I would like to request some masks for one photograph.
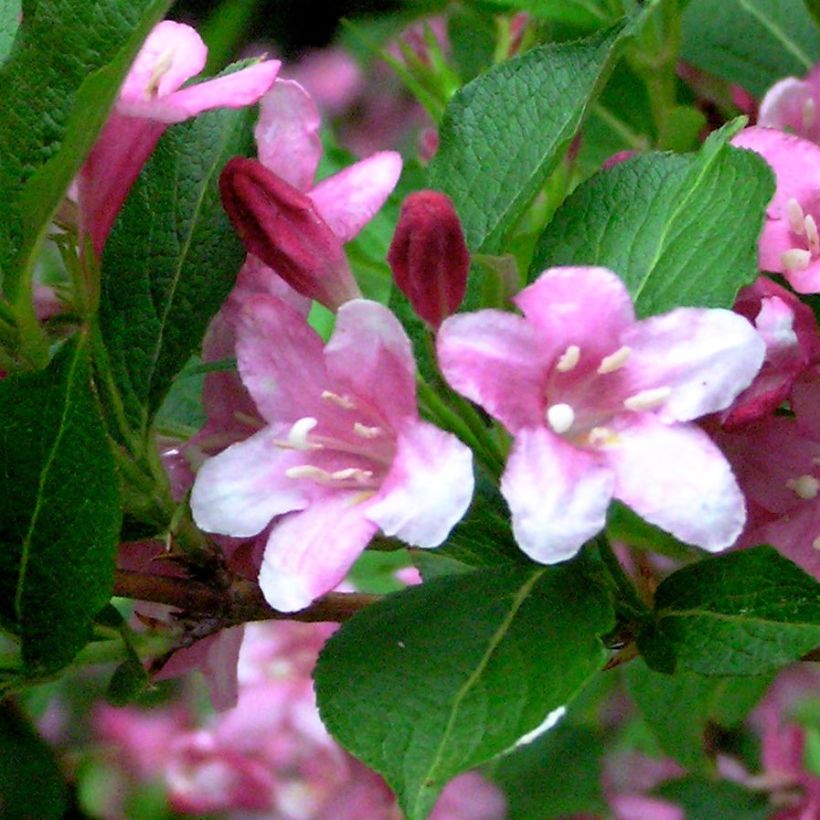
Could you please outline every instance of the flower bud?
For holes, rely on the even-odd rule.
[[[256,160],[236,156],[227,163],[220,176],[220,191],[224,208],[248,250],[270,267],[298,292],[334,310],[347,301],[360,295],[348,265],[341,241],[324,221],[309,197],[282,179]]]
[[[416,313],[433,327],[438,328],[442,321],[457,310],[464,296],[470,262],[470,258],[458,217],[450,199],[445,195],[429,189],[410,194],[403,203],[398,223],[387,257],[397,285],[410,301]]]

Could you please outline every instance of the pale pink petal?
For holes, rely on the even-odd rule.
[[[236,350],[239,370],[243,382],[251,394],[262,416],[270,422],[282,420],[292,423],[305,416],[320,416],[325,410],[320,394],[328,388],[329,381],[325,367],[322,341],[296,309],[274,297],[259,294],[248,299],[238,321]]]
[[[265,293],[283,300],[305,317],[309,314],[311,304],[311,300],[299,293],[277,274],[275,270],[269,267],[252,254],[248,254],[244,264],[239,273],[235,287],[231,294],[230,301],[240,309],[246,299],[257,293]]]
[[[317,109],[308,93],[295,81],[278,79],[270,90],[260,101],[260,116],[254,131],[259,161],[278,176],[301,191],[307,191],[311,188],[322,151],[319,135],[320,119]]]
[[[543,394],[549,367],[554,357],[554,350],[544,350],[537,332],[526,320],[513,314],[496,310],[484,310],[478,312],[454,315],[443,322],[437,336],[437,356],[442,373],[454,389],[481,406],[514,433],[523,427],[531,427],[543,424],[546,398]]]
[[[683,541],[711,551],[720,551],[735,542],[745,523],[745,503],[729,464],[719,449],[703,431],[692,425],[665,425],[650,413],[630,418],[630,424],[617,432],[617,442],[600,452],[616,474],[615,497],[629,506],[648,522],[664,529]]]
[[[728,310],[714,309],[680,308],[662,315],[651,317],[635,324],[621,334],[621,343],[632,350],[621,372],[625,387],[632,396],[646,390],[668,387],[672,392],[657,411],[663,421],[687,421],[728,407],[741,391],[749,385],[762,364],[765,353],[765,343],[749,322],[743,317]]]
[[[290,479],[284,473],[289,467],[304,463],[304,452],[281,449],[275,442],[287,435],[287,430],[268,427],[246,440],[235,444],[205,462],[198,472],[191,496],[191,509],[197,526],[206,531],[241,537],[252,536],[264,528],[274,516],[303,508],[309,503],[301,483]]]
[[[334,233],[344,242],[350,241],[379,210],[395,187],[401,174],[402,162],[400,155],[392,151],[383,151],[375,154],[350,166],[317,184],[308,194],[322,217]]]
[[[186,25],[166,20],[156,25],[146,39],[129,71],[120,93],[119,105],[127,107],[133,103],[141,104],[176,91],[184,82],[202,71],[207,60],[207,47],[194,29]]]
[[[477,772],[468,772],[455,778],[445,787],[430,814],[430,820],[503,820],[507,817],[506,802],[502,793],[497,787]]]
[[[513,300],[540,334],[544,344],[551,346],[560,356],[570,344],[580,347],[580,365],[584,366],[593,359],[596,368],[602,357],[612,353],[618,346],[618,339],[622,330],[634,322],[634,310],[631,298],[625,286],[615,273],[605,268],[595,267],[559,267],[545,270],[535,282],[520,292]]]
[[[812,100],[807,104],[816,106],[818,102],[816,91],[820,91],[818,87],[809,82],[792,77],[787,77],[774,84],[766,93],[760,104],[757,124],[762,127],[775,128],[783,131],[788,130],[804,138],[816,141],[819,135],[820,114],[815,107],[814,112],[806,119],[807,101]]]
[[[342,581],[350,567],[379,528],[365,517],[360,493],[335,491],[313,502],[308,509],[284,517],[273,527],[265,552],[259,578],[259,584],[266,599],[273,608],[285,612],[293,612],[305,608],[316,598],[334,588]]]
[[[433,547],[443,542],[452,528],[466,512],[472,497],[474,483],[471,450],[453,436],[428,423],[419,421],[404,429],[399,436],[395,458],[377,496],[367,504],[366,517],[378,525],[387,536],[395,536],[412,546]]]
[[[178,123],[204,112],[217,108],[242,108],[256,103],[273,84],[280,65],[278,61],[266,60],[236,72],[192,85],[164,97],[159,97],[151,102],[141,105],[119,106],[125,113],[147,117],[167,123]]]
[[[536,562],[551,564],[572,558],[585,542],[603,529],[614,486],[614,477],[611,470],[598,464],[593,455],[573,446],[560,437],[542,427],[520,430],[516,436],[501,482],[501,491],[511,510],[513,533],[520,548]]]
[[[807,573],[820,580],[820,497],[809,501],[805,501],[800,508],[781,517],[775,521],[753,529],[754,542],[769,544],[798,565]]]
[[[617,794],[610,799],[610,807],[614,810],[616,820],[657,820],[685,820],[686,815],[682,808],[672,803],[662,799],[635,794]]]
[[[328,373],[350,391],[375,406],[383,418],[395,425],[401,425],[403,419],[417,417],[415,378],[416,368],[411,343],[401,324],[388,308],[373,301],[357,299],[348,302],[339,309],[333,334],[325,349],[325,361]]]

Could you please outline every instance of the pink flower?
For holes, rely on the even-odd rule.
[[[790,132],[816,143],[820,143],[820,81],[820,65],[813,68],[803,80],[793,77],[788,77],[776,83],[768,90],[761,102],[758,119],[758,125]]]
[[[764,158],[774,171],[776,178],[776,191],[767,208],[764,227],[759,244],[759,265],[765,271],[783,273],[793,288],[802,293],[820,292],[820,237],[817,232],[820,218],[820,146],[796,136],[772,129],[756,127],[742,130],[732,141],[733,146],[753,150]]]
[[[272,85],[281,64],[277,61],[261,62],[231,74],[182,88],[183,84],[202,70],[206,61],[207,49],[198,34],[189,26],[164,20],[154,28],[141,49],[124,82],[114,109],[98,138],[78,177],[78,192],[83,230],[90,235],[96,254],[101,253],[110,230],[131,186],[168,125],[186,120],[208,110],[222,107],[239,108],[254,104]]]
[[[259,581],[266,598],[275,609],[294,612],[335,587],[378,529],[419,547],[438,546],[465,512],[473,493],[472,453],[454,437],[418,419],[415,394],[415,367],[410,342],[397,320],[384,306],[364,300],[352,300],[340,308],[333,336],[323,351],[321,341],[299,312],[274,297],[259,295],[247,300],[237,331],[237,355],[240,375],[268,426],[205,462],[198,475],[190,498],[195,521],[205,531],[243,537],[255,535],[276,519],[266,546]]]
[[[514,299],[525,317],[495,310],[452,316],[443,323],[438,338],[438,357],[444,375],[455,389],[482,406],[516,436],[500,487],[511,509],[514,535],[525,553],[544,564],[569,559],[604,526],[607,509],[614,496],[646,519],[683,540],[714,552],[730,545],[741,531],[745,517],[743,499],[726,460],[704,432],[687,421],[726,408],[759,370],[765,346],[747,320],[729,311],[684,308],[637,322],[627,289],[615,274],[603,268],[570,267],[549,269]]]

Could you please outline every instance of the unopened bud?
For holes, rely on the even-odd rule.
[[[308,196],[280,178],[258,161],[236,156],[227,163],[220,176],[220,191],[224,208],[248,250],[270,267],[298,292],[334,310],[350,299],[358,297],[360,293],[348,265],[341,241],[324,221]]]
[[[410,194],[403,203],[397,227],[387,257],[398,287],[408,298],[417,314],[436,329],[447,316],[457,310],[465,294],[470,258],[458,217],[450,199],[445,195],[429,189]]]

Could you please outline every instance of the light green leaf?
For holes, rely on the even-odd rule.
[[[549,568],[495,568],[442,577],[390,596],[356,616],[331,638],[319,659],[315,675],[320,712],[327,727],[346,748],[383,775],[396,793],[404,811],[411,820],[425,818],[447,780],[511,748],[520,737],[540,726],[552,711],[568,702],[607,658],[599,637],[612,628],[614,618],[607,594],[591,578],[585,561]]]
[[[78,335],[63,347],[46,370],[0,380],[0,465],[0,621],[21,635],[23,659],[31,672],[49,672],[67,664],[86,643],[94,615],[109,599],[113,580],[114,558],[120,522],[119,502],[113,461],[90,381],[90,367],[85,336]]]
[[[701,561],[677,571],[662,582],[656,593],[654,620],[638,637],[638,646],[652,666],[669,672],[676,664],[705,675],[758,675],[767,673],[795,660],[820,645],[820,584],[771,547],[762,546]]]
[[[606,32],[569,44],[550,44],[536,48],[489,70],[457,92],[446,109],[440,128],[440,147],[429,168],[429,187],[444,191],[451,197],[460,216],[469,248],[474,252],[498,253],[504,236],[529,205],[576,134],[589,107],[599,91],[631,28],[622,23]]]
[[[690,0],[681,18],[681,57],[696,67],[743,87],[759,98],[777,80],[790,75],[803,76],[820,58],[820,35],[802,0]]]
[[[579,187],[559,210],[539,240],[529,272],[532,280],[545,268],[556,265],[600,265],[612,269],[624,280],[642,317],[686,305],[727,308],[732,306],[737,290],[757,278],[757,240],[763,224],[765,208],[775,189],[771,169],[752,152],[735,149],[726,143],[733,130],[728,127],[712,135],[697,155],[683,155],[652,153],[632,158],[598,174]]]
[[[208,322],[228,295],[246,254],[220,204],[218,176],[229,157],[248,153],[252,146],[251,111],[223,109],[203,114],[196,119],[170,128],[164,135],[131,192],[107,244],[103,264],[100,322],[112,372],[133,430],[145,432],[174,379],[200,345]]]
[[[19,26],[20,18],[22,11],[21,0],[4,0],[0,9],[0,65],[4,62],[11,50],[14,39]]]

